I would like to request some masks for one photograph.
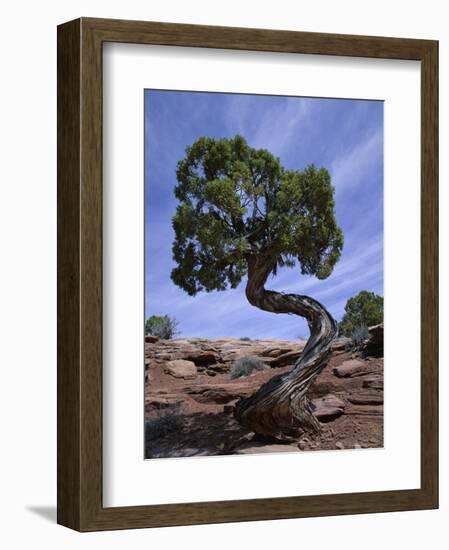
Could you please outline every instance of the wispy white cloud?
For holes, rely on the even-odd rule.
[[[304,98],[284,98],[282,102],[270,102],[265,98],[262,108],[255,109],[254,99],[244,96],[229,96],[226,119],[229,131],[242,134],[248,138],[252,147],[267,149],[277,156],[281,156],[285,151],[293,146],[300,147],[302,139],[306,139],[307,133],[310,129],[314,107],[312,100]]]
[[[379,175],[379,167],[382,167],[383,151],[383,133],[381,129],[378,129],[365,140],[354,145],[351,149],[344,151],[334,159],[330,167],[330,171],[333,184],[336,189],[337,196],[354,187],[367,182],[368,178],[374,173]]]
[[[293,143],[295,147],[300,147],[302,140],[306,137],[308,128],[311,121],[311,115],[313,108],[310,100],[288,99],[277,108],[271,110],[261,119],[252,142],[256,148],[265,148],[277,155],[282,155],[286,148],[291,147]]]

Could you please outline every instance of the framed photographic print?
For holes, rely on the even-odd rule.
[[[438,504],[437,265],[438,101],[438,43],[433,41],[81,18],[58,27],[58,523],[81,531],[226,522],[437,508]]]

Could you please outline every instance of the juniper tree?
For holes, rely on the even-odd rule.
[[[307,319],[310,335],[302,355],[290,372],[274,376],[253,395],[238,402],[235,412],[236,419],[251,431],[284,440],[294,439],[305,431],[319,431],[319,423],[312,413],[306,394],[311,383],[328,362],[331,344],[337,332],[336,322],[325,308],[313,298],[301,295],[281,293],[264,289],[269,275],[275,275],[280,267],[299,267],[301,273],[324,279],[330,275],[340,256],[343,244],[343,234],[336,221],[334,210],[334,191],[328,170],[310,165],[301,171],[285,169],[268,150],[251,148],[241,135],[230,139],[200,138],[187,148],[185,158],[178,162],[175,195],[179,202],[172,221],[174,230],[173,257],[176,263],[171,275],[173,282],[192,296],[200,292],[220,291],[237,287],[246,275],[246,295],[249,303],[265,311],[299,315]]]
[[[355,296],[348,299],[345,306],[345,313],[339,325],[340,333],[349,337],[358,327],[367,327],[379,324],[383,322],[383,297],[369,291],[364,290],[360,292]]]

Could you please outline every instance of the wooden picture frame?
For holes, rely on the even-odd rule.
[[[438,508],[438,295],[437,263],[438,237],[438,42],[429,40],[356,36],[239,28],[216,27],[150,22],[82,18],[58,26],[58,473],[58,523],[80,531],[152,527],[365,513]],[[102,501],[102,46],[104,42],[117,42],[292,53],[411,60],[421,61],[421,369],[421,489],[208,502],[105,508]]]

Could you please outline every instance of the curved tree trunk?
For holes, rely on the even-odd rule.
[[[262,255],[252,255],[248,260],[248,281],[246,289],[247,298],[252,305],[269,312],[295,314],[306,318],[310,329],[310,336],[302,354],[290,372],[275,376],[259,388],[257,392],[247,398],[239,399],[234,414],[240,424],[257,433],[273,437],[279,440],[295,440],[305,432],[320,432],[320,424],[312,412],[306,393],[312,382],[328,363],[331,352],[331,344],[337,333],[337,324],[327,310],[318,302],[310,297],[292,294],[287,294],[266,290],[264,285],[272,267]]]

